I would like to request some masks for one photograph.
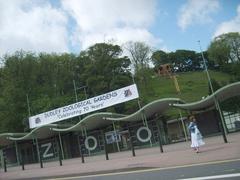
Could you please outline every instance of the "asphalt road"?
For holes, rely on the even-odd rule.
[[[154,169],[145,169],[136,171],[124,172],[105,174],[96,175],[82,176],[78,176],[59,178],[54,179],[56,180],[72,180],[70,179],[78,180],[76,179],[83,180],[166,180],[187,179],[191,180],[214,179],[226,179],[235,180],[240,179],[240,160],[236,161],[225,161],[213,163],[206,163],[206,164],[186,166],[163,169],[158,168]],[[193,178],[195,179],[188,179]]]

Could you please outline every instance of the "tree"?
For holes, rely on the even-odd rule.
[[[233,63],[240,62],[240,33],[238,32],[232,32],[224,34],[223,34],[214,38],[214,39],[211,43],[208,49],[209,57],[212,60],[216,62],[220,65],[224,65],[229,63]]]
[[[222,40],[217,40],[213,42],[212,42],[209,47],[208,49],[209,59],[213,61],[221,66],[225,66],[223,65],[228,64],[229,60],[230,49],[229,48]]]
[[[151,53],[152,53],[151,49],[146,43],[142,42],[134,42],[130,41],[132,42],[128,42],[125,47],[130,54],[130,58],[135,71],[135,73],[137,73],[141,70],[149,67],[149,65],[151,58]]]
[[[27,128],[29,115],[28,110],[27,97],[28,95],[31,115],[35,115],[44,112],[72,103],[76,101],[74,93],[73,79],[78,86],[88,85],[88,96],[90,97],[114,90],[124,86],[128,85],[132,82],[129,68],[130,60],[127,56],[122,56],[122,51],[119,46],[110,44],[101,43],[90,47],[88,50],[81,52],[79,56],[71,54],[49,54],[43,53],[37,54],[21,51],[14,54],[3,57],[4,64],[0,68],[0,110],[0,132],[22,131]],[[118,112],[124,112],[125,108],[123,103],[114,109]],[[77,92],[81,101],[81,96],[84,92],[81,93]]]
[[[88,87],[88,93],[90,96],[94,96],[111,91],[130,84],[131,82],[131,77],[129,69],[130,63],[130,59],[124,55],[122,58],[122,49],[117,45],[108,44],[104,43],[97,43],[86,50],[80,53],[79,58],[83,63],[84,67],[83,72],[83,78],[85,83]]]
[[[0,97],[0,112],[1,130],[10,131],[21,131],[26,128],[28,116],[27,96],[28,94],[31,110],[31,115],[38,114],[75,101],[73,91],[72,81],[74,77],[75,65],[75,57],[70,54],[61,54],[63,55],[41,53],[37,55],[29,52],[19,51],[12,55],[4,56],[4,64],[0,71],[0,84],[1,88]]]
[[[147,92],[151,92],[148,90],[151,89],[150,84],[147,84],[147,82],[149,82],[150,75],[149,73],[149,69],[151,58],[152,53],[151,49],[146,43],[142,42],[131,42],[133,41],[126,43],[125,47],[129,54],[133,68],[134,68],[133,76],[135,76],[135,80],[140,82],[139,85],[143,85],[143,87]]]
[[[172,59],[173,65],[173,66],[178,67],[179,72],[180,71],[185,71],[183,72],[194,70],[194,67],[198,65],[197,61],[195,61],[196,57],[196,55],[195,51],[185,50],[177,50],[174,54],[174,58],[176,59]]]
[[[124,55],[122,58],[122,49],[117,45],[108,44],[104,43],[98,43],[88,48],[86,51],[82,51],[79,57],[84,63],[83,77],[85,82],[88,87],[88,93],[90,96],[94,96],[114,90],[130,84],[131,82],[131,76],[129,68],[130,64],[130,59]],[[114,109],[119,112],[124,111],[124,105],[122,105],[121,108],[117,107]]]
[[[159,68],[160,65],[168,63],[171,64],[173,72],[182,72],[198,70],[202,69],[203,64],[201,54],[196,53],[195,51],[187,50],[176,50],[175,52],[171,52],[167,53],[163,51],[159,50],[157,51],[155,51],[152,56],[152,61],[155,66],[155,68]]]
[[[157,50],[159,51],[155,51],[152,55],[151,58],[153,63],[155,67],[159,67],[160,65],[170,63],[170,59],[169,58],[168,53],[165,52],[161,50]]]
[[[4,56],[4,65],[2,69],[1,81],[2,83],[1,95],[0,106],[1,112],[0,110],[1,128],[6,131],[10,131],[12,130],[19,131],[23,129],[22,120],[28,116],[27,109],[26,96],[27,92],[32,88],[30,87],[35,87],[34,83],[36,79],[35,73],[37,70],[36,66],[35,55],[31,53],[27,53],[20,51],[11,56]]]

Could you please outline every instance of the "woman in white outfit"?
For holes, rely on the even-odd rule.
[[[191,146],[195,151],[197,154],[199,151],[199,147],[205,144],[202,139],[202,136],[198,128],[197,129],[196,120],[192,115],[190,118],[191,121],[188,127],[189,131],[191,135]]]

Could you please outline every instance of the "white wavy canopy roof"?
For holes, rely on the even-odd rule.
[[[225,86],[219,89],[209,96],[206,97],[206,98],[199,101],[190,103],[182,104],[173,104],[173,106],[179,108],[191,111],[201,111],[209,109],[215,106],[214,99],[215,97],[218,102],[221,102],[232,97],[234,97],[240,95],[240,82],[236,82]]]
[[[0,135],[0,145],[3,145],[4,146],[9,144],[12,143],[11,139],[9,138],[14,137],[22,137],[26,135],[28,133],[3,133],[1,134]]]
[[[38,127],[34,129],[28,133],[21,137],[9,137],[10,140],[20,141],[21,140],[27,140],[36,138],[41,139],[45,139],[45,138],[53,136],[55,134],[56,134],[53,130],[52,132],[52,128],[55,128],[60,126],[62,125],[54,124],[48,124],[46,125],[45,125]]]
[[[111,121],[106,121],[106,118],[115,117],[115,118],[120,117],[126,116],[125,115],[113,113],[107,112],[101,112],[103,113],[98,113],[92,114],[86,117],[76,124],[70,127],[66,128],[53,128],[53,131],[63,132],[74,131],[79,131],[83,129],[81,128],[87,128],[85,129],[90,130],[100,128],[104,126],[108,125],[112,123]]]
[[[179,103],[183,103],[183,101],[178,98],[166,98],[162,99],[156,100],[144,106],[136,112],[130,115],[124,117],[116,118],[107,118],[107,120],[124,121],[137,121],[141,120],[143,115],[147,118],[155,114],[156,113],[162,113],[166,110],[172,105],[170,104]]]

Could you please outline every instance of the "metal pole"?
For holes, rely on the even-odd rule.
[[[84,127],[84,131],[86,139],[87,137],[87,131],[85,125]],[[89,149],[87,149],[88,151],[89,157],[91,154],[91,153]]]
[[[58,153],[59,163],[61,167],[62,165],[62,154],[60,142],[59,140],[58,147]]]
[[[78,100],[78,98],[76,88],[75,80],[73,80],[74,90],[76,103]]]
[[[79,151],[80,154],[79,154],[81,157],[81,147],[79,138],[80,138],[79,134],[77,134],[77,140]]]
[[[3,161],[4,157],[3,153],[3,149],[0,149],[0,167],[3,167],[4,163]]]
[[[76,87],[75,80],[73,80],[74,89],[75,97],[76,102],[78,102],[77,90]],[[79,122],[81,120],[81,116],[78,116]]]
[[[40,167],[43,168],[43,164],[41,155],[41,151],[40,151],[38,143],[38,139],[35,137],[36,146],[38,155],[38,158],[40,163]]]
[[[43,168],[43,163],[42,159],[41,150],[40,151],[40,167]]]
[[[88,86],[82,86],[78,88],[76,87],[75,80],[73,80],[74,89],[75,93],[76,99],[78,99],[76,95],[77,95],[76,89],[77,90],[79,90],[84,89],[85,99],[87,99],[86,87]]]
[[[142,122],[143,120],[143,125],[147,127],[148,129],[148,125],[145,114],[143,113],[145,112],[141,112]],[[140,103],[139,98],[137,99],[139,110],[141,110],[141,108],[142,108]],[[134,84],[136,84],[135,81],[133,73],[132,75],[132,80]],[[152,142],[150,138],[150,142],[149,140],[150,143],[151,148],[152,146]]]
[[[139,110],[141,109],[141,105],[138,97],[137,101]],[[132,75],[132,80],[134,84],[136,84],[133,73]],[[144,126],[145,124],[145,120],[142,114],[141,115],[143,123]]]
[[[35,137],[33,137],[33,144],[35,144],[37,152],[37,156],[38,160],[37,158],[38,162],[40,162],[40,158],[38,145],[36,141]]]
[[[112,121],[115,134],[116,137],[117,135],[116,129],[114,121]],[[120,152],[120,148],[119,145],[118,140],[116,141],[117,145],[118,152]]]
[[[28,94],[26,94],[27,100],[28,112],[29,118],[31,115],[31,111],[30,107]]]
[[[145,114],[143,112],[143,116],[145,120],[145,126],[149,129],[147,120]],[[152,141],[150,137],[150,142],[149,140],[150,143],[151,148],[152,146]]]
[[[204,57],[200,43],[200,40],[198,41],[201,52],[201,54],[204,64],[207,75],[208,81],[210,86],[211,92],[213,95],[215,106],[217,110],[220,114],[220,125],[222,133],[223,138],[225,143],[229,142],[227,140],[226,133],[224,129],[224,120],[222,116],[220,110],[221,112],[220,106],[219,106],[216,98],[214,92],[213,87],[212,85],[210,76],[208,70],[206,63],[206,61]]]
[[[224,119],[221,108],[220,107],[219,103],[220,102],[216,101],[219,111],[219,112],[221,119]],[[226,135],[228,132],[227,128],[226,127],[226,123],[227,122],[223,121],[223,128]]]
[[[60,146],[62,157],[64,160],[65,158],[63,148],[61,136],[60,131],[58,134]]]
[[[86,136],[84,135],[84,131],[82,127],[81,126],[81,131],[82,137]]]
[[[81,155],[82,163],[86,162],[84,160],[84,156],[82,150],[82,146],[79,139],[80,137],[78,134],[77,139],[79,149],[80,157]],[[81,136],[81,138],[82,138],[82,137]]]
[[[35,164],[36,160],[34,148],[33,144],[34,146],[34,141],[31,147],[32,152],[33,156],[33,161]]]
[[[109,160],[108,152],[106,140],[105,136],[103,131],[101,131],[104,142],[104,147],[106,160]]]
[[[163,149],[161,139],[161,134],[159,124],[156,118],[156,123],[158,131],[158,138],[159,142],[160,152],[163,153]]]
[[[18,150],[18,146],[16,141],[13,142],[15,142],[15,146],[16,154],[17,164],[20,165],[19,157]]]
[[[130,145],[131,147],[133,157],[137,156],[136,155],[135,153],[134,144],[132,138],[131,132],[128,124],[127,125],[127,126],[129,134]]]
[[[178,110],[179,112],[182,125],[184,133],[185,139],[187,141],[188,141],[188,137],[187,136],[185,124],[184,124],[181,112],[181,110]]]
[[[22,170],[25,170],[24,163],[24,153],[21,153],[21,160]]]
[[[3,160],[4,164],[4,172],[7,172],[7,164],[5,156]]]
[[[83,86],[84,89],[85,99],[87,99],[86,86]]]

